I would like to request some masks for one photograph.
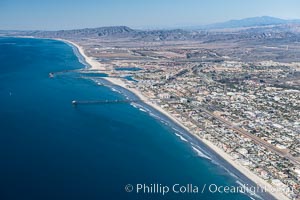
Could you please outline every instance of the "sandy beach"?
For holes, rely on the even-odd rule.
[[[57,40],[64,41],[62,42],[68,43],[74,46],[78,49],[78,52],[82,55],[85,60],[90,66],[89,70],[106,70],[105,65],[102,64],[94,59],[94,58],[86,56],[86,55],[83,48],[77,44],[71,41],[63,39],[58,38],[54,38]]]
[[[211,142],[207,140],[201,138],[191,132],[188,128],[184,126],[182,122],[163,109],[158,105],[153,103],[145,96],[138,90],[136,88],[128,87],[128,84],[124,81],[122,79],[118,78],[105,77],[106,80],[114,84],[122,87],[132,92],[147,104],[149,105],[158,111],[162,113],[173,121],[177,123],[191,134],[195,136],[225,160],[236,169],[255,183],[262,188],[267,188],[267,192],[273,196],[277,199],[282,200],[289,200],[289,198],[287,197],[276,188],[269,183],[258,176],[249,170],[249,169],[235,161],[233,157],[226,153],[220,148],[215,145]],[[78,48],[79,53],[84,57],[86,62],[91,66],[90,70],[105,70],[105,66],[92,58],[86,56],[82,47],[75,43],[67,40],[58,39],[71,44]]]

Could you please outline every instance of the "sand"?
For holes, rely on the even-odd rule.
[[[58,40],[62,41],[66,43],[70,43],[71,44],[77,48],[79,53],[82,55],[86,62],[87,63],[90,65],[90,70],[106,70],[105,66],[106,65],[102,64],[93,58],[91,57],[86,56],[86,55],[83,48],[77,44],[71,41],[63,39],[56,38],[56,40]]]

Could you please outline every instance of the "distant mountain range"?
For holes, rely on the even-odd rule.
[[[267,26],[274,25],[293,24],[300,24],[300,20],[299,19],[291,20],[287,20],[273,17],[267,16],[264,16],[260,17],[256,17],[248,18],[237,20],[232,20],[220,23],[216,23],[202,26],[197,27],[200,29],[218,29],[237,28],[254,27]]]
[[[237,20],[231,20],[226,22],[207,25],[205,26],[200,26],[187,29],[155,30],[140,30],[132,29],[126,26],[117,26],[93,28],[78,29],[70,30],[48,31],[0,31],[0,35],[21,36],[30,36],[48,38],[102,38],[119,39],[124,38],[129,39],[149,41],[192,40],[210,41],[238,39],[260,39],[300,37],[300,20],[287,20],[266,16],[261,17],[256,17]]]
[[[135,33],[135,30],[132,29],[126,26],[110,26],[106,27],[90,28],[79,29],[69,30],[49,31],[33,31],[32,34],[37,35],[41,34],[42,35],[51,35],[59,37],[66,37],[70,36],[83,37],[87,36],[92,37],[98,37],[117,36],[126,36]]]
[[[22,33],[27,36],[42,37],[53,38],[57,37],[58,38],[82,38],[86,37],[91,38],[112,38],[116,39],[127,38],[146,40],[156,41],[173,40],[183,40],[190,39],[199,35],[199,33],[193,35],[193,32],[180,29],[166,30],[140,30],[132,29],[126,26],[113,26],[109,27],[90,28],[70,30],[48,31],[26,31]]]

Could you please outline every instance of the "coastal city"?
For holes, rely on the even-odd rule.
[[[137,75],[137,80],[148,80],[146,81],[140,81],[135,85],[147,96],[173,115],[179,120],[193,133],[203,139],[206,139],[220,148],[225,152],[231,155],[233,160],[243,166],[245,166],[260,177],[266,180],[276,187],[283,189],[289,197],[293,198],[298,195],[299,187],[299,166],[300,160],[299,135],[298,135],[300,114],[299,110],[300,96],[299,90],[285,89],[273,87],[269,85],[255,81],[244,81],[233,83],[228,86],[212,79],[208,72],[218,67],[208,65],[205,67],[199,66],[191,67],[187,67],[187,71],[179,73],[173,70],[164,73],[150,74]],[[225,62],[222,67],[223,72],[230,71],[230,67],[236,69],[239,63],[231,64],[228,68]],[[280,72],[275,73],[271,76],[278,76]],[[246,72],[247,66],[245,71],[241,69],[238,73]],[[250,66],[247,70],[251,70]],[[166,77],[164,81],[162,77]]]
[[[220,153],[224,153],[228,161],[245,173],[253,173],[255,182],[261,185],[268,185],[274,191],[278,191],[291,199],[298,199],[300,186],[300,145],[299,141],[300,113],[300,84],[299,80],[300,70],[300,63],[282,63],[270,61],[250,62],[244,62],[228,59],[220,60],[212,50],[203,50],[199,53],[194,50],[186,49],[156,47],[139,49],[135,48],[128,48],[104,47],[89,41],[77,42],[82,45],[88,55],[99,61],[102,67],[90,68],[94,72],[106,73],[110,75],[105,79],[139,93],[144,101],[158,106],[172,116],[174,121],[179,122],[190,132]],[[192,60],[188,58],[195,54],[199,54],[196,59]]]
[[[117,200],[149,199],[154,200],[196,200],[300,200],[300,1],[293,0],[261,1],[212,0],[208,1],[187,0],[139,1],[104,0],[98,1],[34,1],[5,0],[0,2],[0,194],[0,200],[98,200],[102,199]]]

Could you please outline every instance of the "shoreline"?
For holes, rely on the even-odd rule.
[[[234,161],[233,157],[225,152],[217,146],[208,140],[200,138],[200,137],[193,133],[176,118],[163,109],[158,105],[154,104],[150,101],[136,89],[127,87],[125,83],[121,80],[116,78],[104,77],[105,80],[111,83],[131,92],[143,101],[143,104],[150,106],[154,110],[160,113],[168,118],[167,123],[169,120],[168,126],[170,123],[174,123],[178,126],[176,128],[181,127],[180,133],[186,135],[187,132],[189,139],[194,139],[198,141],[197,144],[204,150],[204,154],[208,149],[209,155],[212,153],[219,156],[215,158],[220,162],[220,158],[224,160],[219,163],[225,170],[233,173],[233,175],[237,177],[247,184],[255,186],[255,187],[268,188],[267,192],[256,194],[259,196],[264,196],[264,200],[266,195],[269,197],[267,199],[290,200],[285,195],[278,192],[274,194],[268,191],[275,191],[279,190],[252,172],[247,168]],[[165,121],[167,119],[162,119]],[[248,179],[249,181],[245,180]],[[250,196],[253,197],[253,195]]]
[[[257,195],[270,199],[270,198],[284,200],[289,200],[289,198],[282,193],[275,187],[252,172],[247,168],[236,162],[235,161],[232,156],[223,151],[223,150],[209,141],[201,138],[195,134],[194,134],[175,117],[173,116],[158,105],[153,103],[145,96],[141,92],[135,88],[128,87],[128,85],[121,78],[103,77],[103,79],[113,85],[118,86],[130,92],[141,100],[142,100],[144,105],[151,107],[154,112],[156,111],[164,116],[169,119],[167,121],[175,124],[183,130],[184,134],[188,133],[189,138],[197,140],[200,147],[204,147],[204,149],[217,155],[217,160],[222,159],[221,164],[225,169],[230,168],[228,170],[238,177],[244,182],[250,182],[250,184],[256,187],[259,186],[262,188],[267,188],[268,190],[262,193],[258,193]],[[77,44],[71,41],[63,39],[55,38],[55,39],[66,43],[76,48],[78,52],[84,59],[85,64],[89,65],[88,69],[93,70],[106,70],[105,66],[100,63],[92,58],[85,55],[83,48]],[[270,192],[272,191],[278,191],[276,192]],[[253,195],[250,196],[253,197]]]
[[[83,48],[77,44],[69,40],[67,40],[59,38],[54,38],[54,40],[56,40],[61,41],[70,45],[71,46],[76,48],[78,52],[77,53],[83,58],[85,63],[82,64],[88,64],[90,70],[106,70],[105,66],[94,59],[94,58],[86,56],[86,55]]]

